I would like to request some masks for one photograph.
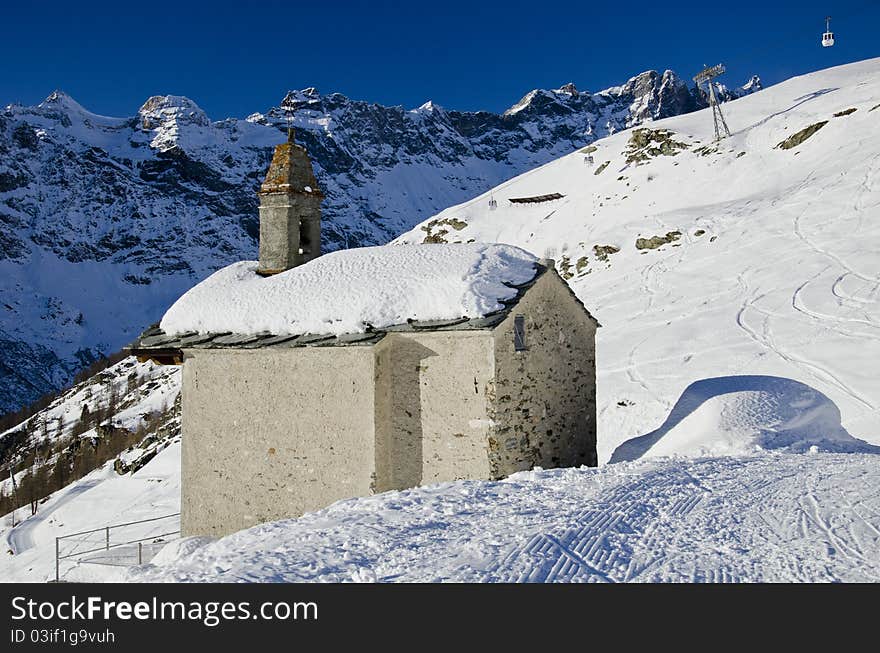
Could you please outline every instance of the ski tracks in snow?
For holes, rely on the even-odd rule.
[[[587,469],[536,470],[517,474],[502,482],[463,481],[345,501],[298,519],[269,523],[207,544],[175,561],[132,570],[132,580],[170,582],[288,581],[499,582],[859,582],[880,580],[880,457],[869,454],[796,454],[763,452],[745,456],[693,458],[656,458]]]
[[[505,582],[719,582],[880,580],[880,491],[865,492],[865,487],[874,487],[880,472],[865,473],[863,466],[845,466],[836,476],[823,469],[822,456],[803,456],[800,464],[788,464],[795,459],[770,455],[736,460],[704,459],[686,462],[659,461],[653,470],[643,472],[599,495],[559,530],[535,533],[523,544],[507,552],[487,572],[486,580]],[[857,503],[852,504],[840,493],[860,487]],[[710,488],[699,479],[704,473],[713,479]]]
[[[758,306],[758,302],[766,296],[751,289],[746,279],[745,272],[736,277],[742,291],[743,300],[735,318],[737,326],[752,340],[765,349],[802,369],[819,382],[831,385],[869,410],[876,410],[877,406],[868,398],[858,392],[827,367],[817,362],[795,354],[779,345],[771,324],[772,317],[784,320],[785,316],[772,313]],[[823,320],[822,316],[814,316],[799,308],[799,295],[811,279],[799,284],[792,295],[791,304],[796,311],[814,320],[818,320],[823,331],[832,329],[843,335],[855,337],[853,333],[839,326],[839,322]],[[760,330],[751,325],[747,319],[748,312],[753,312],[761,317]]]
[[[490,572],[496,574],[499,582],[613,582],[633,580],[658,563],[659,558],[671,555],[668,543],[662,546],[657,537],[661,523],[670,518],[682,518],[692,511],[703,497],[689,489],[681,497],[682,486],[693,484],[693,477],[685,473],[671,473],[662,469],[647,472],[636,480],[626,482],[603,494],[587,508],[571,517],[572,525],[557,535],[550,533],[536,533],[522,546],[508,552]],[[644,540],[646,555],[638,554],[628,539],[637,534]]]

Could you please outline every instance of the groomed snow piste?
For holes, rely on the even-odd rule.
[[[310,333],[329,334],[360,333],[371,327],[380,328],[413,320],[427,320],[481,317],[503,308],[502,300],[513,298],[518,292],[511,286],[525,284],[535,276],[537,258],[518,247],[472,243],[459,245],[423,245],[403,248],[386,246],[359,248],[329,253],[288,271],[268,277],[256,275],[257,261],[244,261],[223,268],[184,294],[167,312],[161,322],[161,329],[172,335],[188,332],[254,334],[264,332],[281,335]]]
[[[609,465],[596,469],[564,469],[518,473],[501,482],[463,481],[345,501],[301,518],[264,524],[213,542],[203,538],[184,540],[161,553],[155,564],[131,570],[129,580],[163,582],[721,582],[859,582],[880,581],[880,458],[870,454],[760,454],[748,456],[693,459],[657,459]]]

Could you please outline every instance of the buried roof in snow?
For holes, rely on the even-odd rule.
[[[367,247],[333,252],[275,276],[263,277],[256,274],[256,262],[246,261],[227,266],[187,292],[167,311],[160,324],[148,329],[130,348],[135,355],[152,356],[162,351],[170,355],[184,348],[250,348],[373,344],[387,332],[402,331],[491,329],[500,324],[525,291],[547,268],[527,251],[509,245],[471,243]]]
[[[557,193],[552,193],[543,195],[527,197],[513,198],[509,198],[510,203],[538,203],[560,199],[564,197],[564,195]]]

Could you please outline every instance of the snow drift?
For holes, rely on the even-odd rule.
[[[640,458],[674,455],[725,455],[742,454],[761,449],[785,449],[795,452],[803,452],[811,449],[836,452],[880,453],[880,448],[854,438],[841,425],[840,410],[827,396],[805,384],[793,380],[768,376],[735,376],[701,380],[688,386],[661,427],[654,431],[621,444],[611,456],[611,463]]]

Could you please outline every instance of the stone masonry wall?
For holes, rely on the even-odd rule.
[[[182,416],[182,490],[181,525],[183,534],[219,536],[267,521],[295,516],[326,506],[339,499],[370,494],[374,463],[374,347],[346,347],[245,350],[186,350],[183,369]]]
[[[377,408],[377,491],[462,479],[489,478],[487,446],[491,423],[488,417],[488,399],[493,383],[494,366],[492,334],[488,331],[452,331],[448,332],[391,333],[379,344],[377,369],[384,369],[384,377],[377,385],[377,397],[384,397],[385,406]]]
[[[567,466],[596,465],[596,418],[595,323],[579,305],[554,269],[544,273],[494,332],[495,340],[496,379],[492,415],[495,431],[490,442],[490,463],[494,479],[536,466],[551,468]],[[525,316],[525,351],[515,351],[513,329],[516,315]]]

